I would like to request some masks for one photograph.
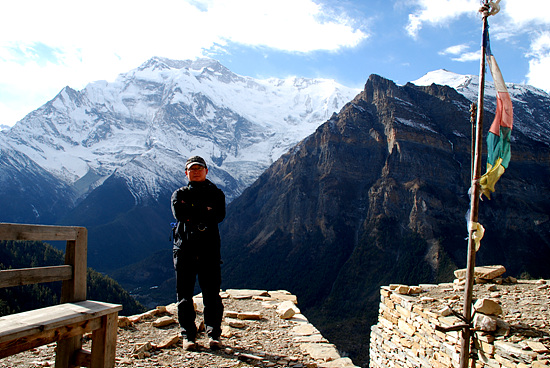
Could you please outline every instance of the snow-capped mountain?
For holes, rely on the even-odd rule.
[[[360,91],[340,85],[331,80],[295,78],[262,80],[236,75],[213,59],[179,61],[154,57],[135,69],[121,75],[113,82],[99,81],[91,83],[81,91],[65,88],[49,102],[29,114],[10,129],[0,133],[0,221],[12,222],[51,223],[86,226],[89,234],[89,264],[99,270],[107,270],[142,259],[166,240],[169,224],[173,221],[169,205],[170,194],[185,183],[184,164],[187,158],[196,154],[203,156],[209,164],[209,178],[225,192],[228,202],[237,196],[261,174],[273,161],[311,133]]]
[[[550,112],[550,108],[546,103],[549,97],[549,93],[530,85],[511,83],[506,83],[514,108],[514,112],[515,118],[512,136],[512,143],[515,135],[519,132],[534,140],[545,144],[550,145],[550,125],[542,116],[543,111]],[[419,79],[410,83],[420,86],[427,86],[433,84],[446,85],[452,87],[472,102],[478,102],[479,88],[479,75],[461,75],[442,69],[428,73]],[[495,111],[496,105],[496,90],[493,83],[490,78],[486,78],[484,89],[484,106],[486,110]],[[487,121],[483,123],[488,125],[491,123]],[[514,107],[529,107],[526,109]]]
[[[296,78],[259,80],[234,74],[215,60],[178,61],[155,57],[130,72],[122,74],[112,83],[101,81],[91,83],[80,92],[66,87],[52,100],[24,118],[2,136],[2,145],[23,153],[45,170],[75,189],[80,200],[114,173],[125,178],[137,202],[147,198],[157,198],[161,188],[173,187],[184,180],[183,163],[188,156],[196,154],[202,155],[210,164],[210,178],[226,190],[229,198],[234,198],[279,156],[312,132],[358,93],[357,89],[348,88],[329,80]]]

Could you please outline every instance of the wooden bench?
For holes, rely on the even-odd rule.
[[[87,228],[79,227],[12,224],[0,223],[0,240],[66,241],[65,264],[59,266],[39,267],[20,269],[0,270],[0,287],[8,287],[54,281],[62,281],[61,304],[0,317],[0,359],[5,357],[46,344],[57,342],[56,367],[114,367],[115,363],[117,330],[118,324],[118,312],[122,309],[122,305],[86,300],[87,244]],[[82,349],[82,335],[91,332],[92,334],[91,351]]]

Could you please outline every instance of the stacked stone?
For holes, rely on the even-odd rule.
[[[450,367],[458,363],[459,353],[457,349],[459,341],[459,332],[443,333],[435,330],[435,325],[447,327],[460,323],[459,319],[453,316],[443,316],[419,305],[420,299],[418,295],[422,291],[422,287],[411,287],[404,285],[392,285],[388,287],[382,287],[378,324],[372,327],[370,343],[370,367],[424,367],[429,368]],[[424,287],[432,287],[425,284]]]
[[[462,283],[456,279],[454,283],[409,287],[405,285],[393,285],[382,287],[378,323],[372,326],[370,344],[370,368],[383,367],[459,367],[461,331],[441,332],[436,330],[436,326],[446,327],[457,326],[463,322],[452,313],[460,313],[462,288],[456,286]],[[497,292],[494,286],[475,285],[474,310],[476,311],[473,320],[476,362],[475,367],[505,368],[520,367],[550,367],[550,336],[548,332],[548,298],[550,294],[547,281],[523,281],[519,284],[510,284],[505,288],[499,275],[503,273],[500,270],[494,280],[503,288]],[[525,293],[524,299],[537,298],[538,302],[529,304],[527,300],[518,302],[516,294],[521,290]],[[476,267],[476,272],[491,272],[495,275],[495,266],[483,269]],[[527,333],[521,336],[515,335],[509,331],[524,328]],[[519,315],[529,320],[529,324],[523,323],[515,317]],[[524,310],[518,310],[522,304],[535,306]],[[479,282],[488,282],[487,274],[483,274]],[[500,303],[506,306],[507,311],[503,312]],[[537,318],[543,322],[532,323]],[[488,294],[492,298],[483,298]],[[536,333],[538,337],[528,335]]]

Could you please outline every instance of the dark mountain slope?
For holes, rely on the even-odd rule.
[[[76,196],[72,189],[36,164],[24,154],[0,146],[0,222],[14,222],[44,224],[52,223],[69,208],[73,207]]]
[[[90,195],[59,221],[62,225],[69,225],[82,223],[87,225],[89,237],[88,259],[90,265],[101,272],[110,272],[124,265],[135,263],[147,257],[164,247],[170,248],[169,236],[171,231],[170,224],[173,220],[169,200],[171,192],[163,190],[159,196],[164,202],[151,198],[147,201],[137,202],[125,179],[113,174],[99,187],[92,191]]]
[[[302,308],[331,340],[350,353],[357,363],[366,362],[369,327],[377,314],[378,289],[381,284],[402,283],[413,284],[451,280],[453,269],[465,266],[467,241],[466,213],[469,207],[468,189],[470,178],[470,142],[469,101],[453,89],[441,86],[417,87],[411,84],[401,87],[374,74],[369,78],[364,91],[310,136],[276,162],[250,187],[228,206],[228,216],[222,224],[225,287],[284,288],[298,295]],[[513,275],[527,271],[534,276],[550,276],[543,263],[550,258],[549,194],[548,181],[550,171],[548,146],[535,142],[521,133],[513,144],[512,164],[497,186],[497,192],[491,201],[481,202],[480,222],[488,229],[479,254],[479,264],[503,263]],[[485,118],[487,128],[493,118],[488,112]]]

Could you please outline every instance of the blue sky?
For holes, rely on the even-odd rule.
[[[434,70],[445,69],[462,74],[478,74],[481,31],[480,0],[158,0],[154,2],[139,0],[23,0],[1,2],[0,12],[3,16],[0,25],[0,124],[11,126],[27,114],[50,100],[66,85],[80,91],[90,82],[101,80],[113,81],[117,75],[135,68],[153,56],[159,56],[182,60],[203,56],[215,58],[235,73],[258,78],[298,76],[313,78],[330,78],[348,86],[362,88],[370,74],[377,74],[401,84],[413,81]],[[550,0],[500,0],[500,13],[489,17],[492,50],[507,82],[529,83],[550,93]]]

